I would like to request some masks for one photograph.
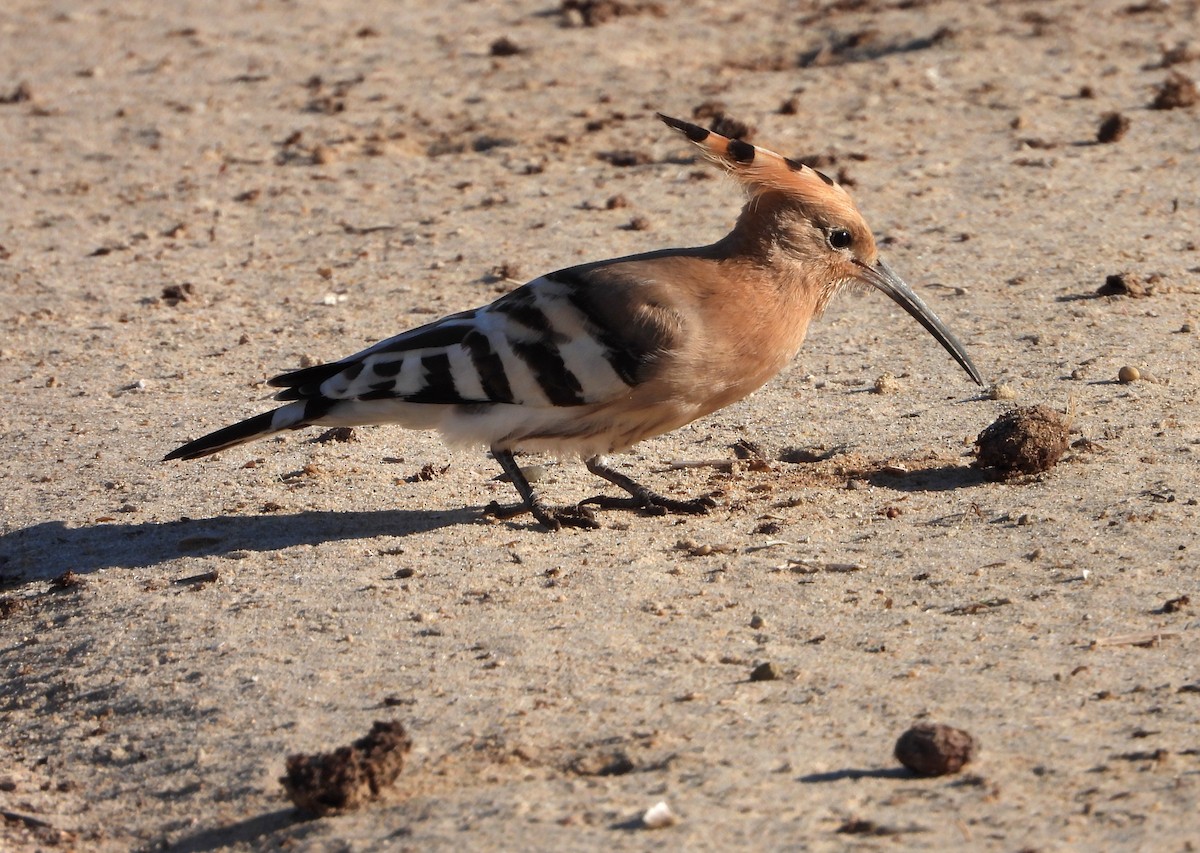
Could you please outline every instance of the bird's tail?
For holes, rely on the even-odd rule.
[[[193,459],[205,456],[285,430],[302,428],[315,422],[328,412],[335,401],[324,398],[313,398],[292,403],[223,428],[181,446],[166,455],[164,461],[179,459]]]

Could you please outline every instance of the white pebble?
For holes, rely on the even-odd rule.
[[[644,813],[642,821],[646,829],[658,829],[670,827],[678,823],[679,819],[665,802],[659,802]]]

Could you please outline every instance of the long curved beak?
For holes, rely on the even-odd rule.
[[[967,354],[964,347],[925,303],[883,260],[879,259],[874,266],[860,265],[860,280],[884,292],[920,323],[939,342],[978,385],[984,384],[980,373]]]

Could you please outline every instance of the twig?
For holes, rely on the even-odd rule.
[[[1146,632],[1134,633],[1103,638],[1096,638],[1091,641],[1089,648],[1094,648],[1129,645],[1143,647],[1153,647],[1159,645],[1162,640],[1181,637],[1181,632],[1175,631],[1158,631],[1156,632]]]
[[[11,811],[6,809],[0,809],[0,815],[5,819],[22,823],[31,828],[42,828],[51,829],[53,828],[51,824],[33,816]]]
[[[804,559],[789,558],[784,564],[774,567],[778,570],[787,570],[797,574],[814,574],[819,572],[846,573],[860,571],[865,567],[857,563],[825,563]]]
[[[666,468],[659,469],[659,472],[694,468],[711,467],[727,473],[733,470],[733,460],[723,459],[699,460],[685,460],[681,459],[669,462]]]

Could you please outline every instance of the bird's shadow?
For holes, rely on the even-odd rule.
[[[83,574],[109,568],[143,568],[181,557],[221,556],[237,552],[263,552],[332,541],[408,535],[480,520],[479,509],[464,508],[444,511],[418,510],[389,510],[354,512],[308,511],[284,515],[228,516],[160,522],[103,523],[82,527],[70,527],[61,520],[47,521],[0,535],[0,589],[59,576],[68,571]]]
[[[176,841],[165,848],[173,853],[206,853],[238,844],[254,846],[276,833],[297,825],[304,826],[303,817],[294,809],[287,808],[256,815],[233,824],[203,829]]]

